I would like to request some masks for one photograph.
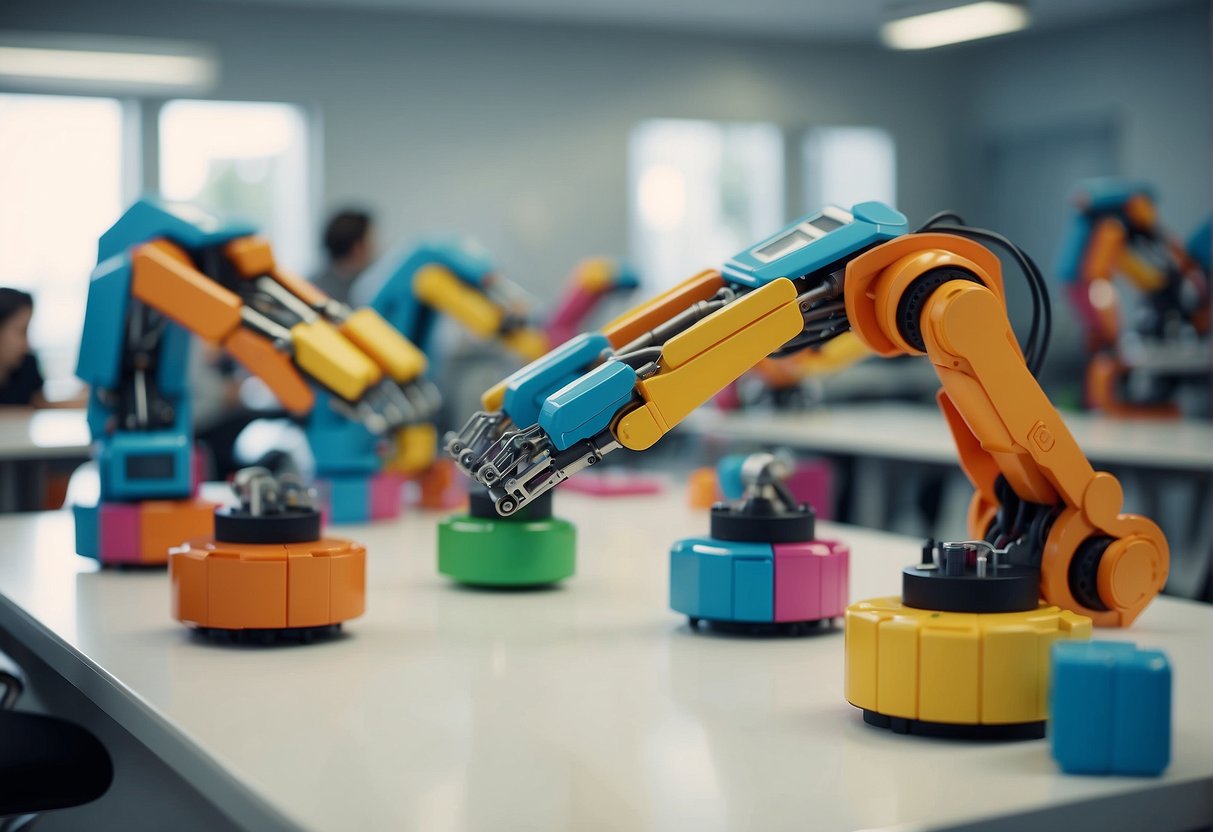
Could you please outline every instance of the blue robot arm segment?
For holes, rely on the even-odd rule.
[[[579,441],[591,438],[606,430],[617,413],[632,400],[637,374],[633,368],[620,362],[608,361],[573,381],[548,397],[543,404],[537,423],[551,438],[557,450],[563,451]]]
[[[599,333],[585,333],[574,338],[513,374],[508,380],[502,409],[515,425],[532,425],[537,423],[546,399],[554,392],[574,381],[606,351],[612,347],[606,337]]]

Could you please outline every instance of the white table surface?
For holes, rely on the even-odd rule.
[[[778,444],[820,452],[915,461],[949,465],[957,463],[955,447],[942,415],[933,407],[903,404],[829,406],[800,412],[778,412],[726,413],[706,408],[693,414],[684,424],[693,431],[728,439]],[[1121,465],[1180,470],[1213,471],[1213,424],[1205,422],[1127,419],[1116,419],[1100,415],[1065,413],[1063,419],[1093,464]]]
[[[675,830],[921,828],[1063,807],[1077,801],[1132,794],[1135,811],[1101,819],[1101,828],[1192,828],[1213,813],[1213,608],[1175,599],[1156,600],[1127,637],[1168,650],[1175,670],[1173,763],[1161,779],[1061,776],[1051,759],[1046,741],[981,745],[901,736],[867,726],[842,696],[843,636],[840,627],[801,638],[754,639],[692,632],[667,606],[667,547],[673,538],[706,530],[706,516],[684,508],[680,487],[661,497],[600,500],[562,493],[557,511],[577,524],[581,538],[578,574],[556,591],[497,593],[456,588],[435,573],[435,516],[416,513],[398,523],[341,530],[369,545],[369,612],[336,641],[285,648],[220,647],[198,640],[168,617],[168,579],[163,572],[102,572],[72,553],[71,519],[62,513],[0,518],[0,623],[217,802],[252,828],[369,829],[671,829]],[[918,557],[918,540],[823,523],[822,536],[837,535],[852,543],[852,597],[896,594],[900,567]]]
[[[87,456],[89,452],[90,436],[84,410],[70,409],[57,409],[35,410],[20,408],[0,407],[0,460],[44,460]]]

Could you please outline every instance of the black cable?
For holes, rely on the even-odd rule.
[[[1052,322],[1051,301],[1046,283],[1037,265],[1025,252],[1004,236],[988,229],[976,228],[964,224],[964,219],[954,212],[944,211],[934,215],[916,229],[916,233],[929,230],[951,233],[994,244],[1010,254],[1025,276],[1031,298],[1033,313],[1029,333],[1022,346],[1026,362],[1033,375],[1038,375],[1044,363],[1051,338]],[[955,224],[942,223],[948,219],[953,220]]]

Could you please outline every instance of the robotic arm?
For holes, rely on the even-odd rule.
[[[1160,227],[1153,190],[1141,183],[1112,180],[1093,180],[1083,183],[1075,197],[1077,209],[1064,241],[1058,271],[1086,332],[1087,348],[1092,357],[1088,372],[1088,394],[1094,405],[1113,410],[1131,410],[1136,405],[1166,404],[1168,384],[1157,385],[1159,389],[1135,394],[1122,390],[1130,372],[1115,282],[1121,276],[1143,297],[1128,335],[1137,352],[1182,347],[1207,334],[1209,327],[1209,270],[1199,231],[1188,248]],[[1167,368],[1159,365],[1160,376],[1167,376]]]
[[[507,515],[618,447],[644,451],[716,392],[768,355],[781,356],[821,345],[850,330],[878,356],[926,355],[941,378],[939,404],[957,443],[962,467],[977,488],[969,517],[970,535],[1009,549],[1013,561],[1040,570],[1040,592],[1046,600],[1110,626],[1130,624],[1165,583],[1168,565],[1167,542],[1151,520],[1121,513],[1122,493],[1116,478],[1092,468],[1035,379],[1048,339],[1047,303],[1021,349],[1007,319],[1000,261],[980,240],[1007,246],[1027,273],[1034,298],[1043,305],[1043,281],[1031,261],[999,235],[945,222],[954,215],[938,215],[912,234],[903,215],[880,203],[862,203],[847,211],[831,207],[799,221],[727,262],[721,272],[706,271],[616,320],[601,333],[580,335],[484,394],[484,409],[447,440],[447,450],[467,473],[488,487],[499,514]]]
[[[424,377],[425,356],[370,309],[352,310],[278,267],[268,244],[243,225],[226,224],[189,206],[167,204],[147,199],[136,202],[100,240],[99,264],[91,279],[78,375],[92,386],[88,424],[100,447],[102,499],[133,500],[186,496],[190,489],[192,431],[185,366],[189,332],[219,346],[265,382],[289,410],[302,415],[316,408],[317,391],[330,395],[335,408],[380,436],[433,417],[439,403],[436,391]]]
[[[563,344],[582,331],[581,325],[598,304],[609,296],[630,293],[639,287],[639,277],[627,263],[606,258],[590,258],[579,263],[574,269],[567,289],[546,327],[549,343],[553,345]]]

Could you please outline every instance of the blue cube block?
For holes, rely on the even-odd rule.
[[[327,490],[329,521],[336,524],[369,522],[371,518],[371,481],[369,477],[359,476],[344,477],[344,475],[327,479],[322,486],[322,493]]]
[[[1093,641],[1058,641],[1053,644],[1051,657],[1050,730],[1052,753],[1064,772],[1076,774],[1114,774],[1156,776],[1162,772],[1170,761],[1171,710],[1171,668],[1163,651],[1139,648],[1128,642]]]

